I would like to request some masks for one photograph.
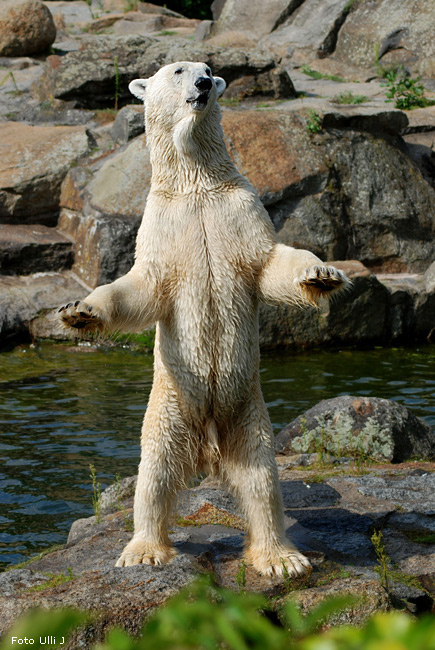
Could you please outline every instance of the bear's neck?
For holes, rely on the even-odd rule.
[[[224,183],[241,177],[227,151],[220,122],[220,109],[216,104],[205,117],[193,115],[186,118],[177,124],[175,128],[164,130],[158,121],[154,121],[149,116],[145,116],[147,142],[149,148],[152,167],[152,189],[181,193],[204,189],[211,189]]]

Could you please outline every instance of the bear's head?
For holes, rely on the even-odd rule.
[[[223,141],[220,124],[220,108],[217,103],[217,99],[225,91],[226,83],[222,78],[213,76],[209,66],[204,63],[183,61],[164,66],[149,79],[136,79],[129,84],[129,90],[145,103],[145,121],[148,145],[155,165],[159,155],[169,156],[171,145],[180,154],[196,158],[201,154],[207,140],[215,142]]]
[[[154,106],[159,108],[159,114],[165,113],[165,106],[170,110],[175,120],[194,114],[198,115],[207,111],[224,91],[226,87],[225,81],[219,77],[214,77],[208,65],[201,63],[181,61],[163,67],[149,79],[136,79],[129,84],[129,91],[140,99],[144,101],[146,108]]]

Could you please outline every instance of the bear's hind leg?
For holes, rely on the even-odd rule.
[[[310,568],[310,562],[290,542],[285,536],[282,498],[275,459],[272,427],[262,397],[247,406],[243,419],[237,425],[222,459],[222,468],[223,478],[239,499],[248,521],[248,543],[245,553],[246,559],[261,573],[267,575],[283,575],[283,563],[291,576],[304,575]]]
[[[135,531],[132,539],[126,546],[116,564],[117,567],[129,566],[137,564],[161,565],[170,561],[177,554],[168,537],[168,522],[178,490],[183,487],[194,469],[196,454],[192,446],[192,437],[179,414],[175,397],[166,393],[163,397],[153,388],[144,421],[142,439],[140,464],[134,502],[134,523]]]

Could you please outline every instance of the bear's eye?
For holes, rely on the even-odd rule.
[[[206,68],[206,69],[205,71],[208,76],[211,76],[211,72],[210,68]]]
[[[178,75],[183,73],[183,69],[181,68],[179,68],[175,70],[175,74],[177,74]]]

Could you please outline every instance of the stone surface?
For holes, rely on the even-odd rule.
[[[16,226],[0,224],[0,274],[7,275],[14,275],[18,272],[22,274],[51,271],[61,271],[71,267],[74,259],[73,245],[71,241],[54,229],[40,225]]]
[[[47,7],[39,0],[2,0],[0,7],[0,56],[25,56],[46,52],[56,37],[56,30],[52,15]]]
[[[46,272],[23,276],[0,276],[0,340],[2,346],[20,337],[28,337],[28,323],[40,310],[52,309],[69,300],[74,296],[78,299],[86,296],[88,292],[72,274],[63,274],[52,272]]]
[[[111,136],[115,141],[119,141],[122,143],[126,143],[131,139],[143,133],[144,131],[144,114],[142,106],[133,105],[122,108],[117,115],[111,131]]]
[[[105,632],[116,624],[136,634],[146,616],[201,572],[211,572],[218,584],[237,590],[245,535],[243,519],[233,499],[221,487],[208,480],[180,495],[176,517],[172,519],[170,536],[179,554],[170,565],[159,567],[140,565],[117,570],[113,565],[124,544],[131,535],[132,495],[136,477],[130,477],[109,488],[102,495],[105,514],[99,523],[94,516],[73,523],[66,547],[36,559],[24,568],[11,570],[0,575],[1,634],[5,633],[19,614],[35,606],[50,608],[69,605],[98,614],[93,623],[71,641],[67,648],[88,647],[101,640]],[[318,469],[287,469],[280,464],[279,470],[285,511],[287,532],[310,559],[314,572],[301,582],[292,581],[292,594],[304,612],[308,612],[329,596],[344,593],[363,595],[363,602],[343,612],[328,624],[360,624],[371,614],[388,609],[400,598],[401,604],[416,613],[430,609],[433,600],[419,589],[406,587],[403,583],[392,584],[389,591],[381,587],[373,569],[376,561],[370,537],[374,528],[383,532],[386,547],[392,561],[397,563],[403,572],[407,566],[423,584],[429,584],[435,554],[432,546],[413,540],[412,536],[427,531],[435,505],[433,464],[387,467],[366,467],[364,474],[348,474],[341,472],[319,479]],[[259,576],[249,565],[245,572],[245,589],[272,597],[277,611],[288,597],[288,590],[279,579]],[[54,587],[47,575],[67,576],[70,572],[70,579]],[[30,588],[39,584],[38,592]]]
[[[326,56],[334,52],[338,31],[346,19],[349,4],[348,0],[305,0],[287,19],[262,41],[279,53],[294,56],[294,49],[305,53],[314,52],[320,57]]]
[[[61,183],[69,168],[88,152],[90,143],[84,127],[53,127],[31,126],[19,123],[5,122],[0,124],[0,223],[53,223],[58,213]]]
[[[250,0],[226,0],[219,12],[218,20],[213,26],[212,34],[217,34],[230,31],[246,31],[256,39],[270,33],[285,20],[287,16],[291,15],[298,6],[303,3],[303,0],[267,0],[264,2],[253,2]]]
[[[433,26],[435,19],[435,5],[425,0],[404,0],[399,3],[392,3],[387,0],[362,0],[353,5],[352,9],[338,36],[337,47],[333,56],[344,62],[366,67],[373,66],[378,58],[381,66],[402,64],[414,74],[432,78],[435,74],[435,44],[433,36]]]
[[[285,79],[289,80],[288,73],[277,65],[271,55],[260,52],[245,52],[239,49],[227,49],[173,37],[168,41],[139,35],[133,36],[96,36],[83,38],[80,50],[76,52],[70,52],[62,57],[54,55],[47,58],[45,69],[41,84],[35,85],[34,91],[41,101],[51,97],[67,100],[75,100],[78,107],[89,108],[113,107],[116,81],[116,92],[119,105],[132,101],[127,85],[134,77],[147,77],[152,75],[162,66],[168,63],[181,60],[203,61],[210,65],[215,75],[223,76],[230,88],[232,82],[246,76],[253,77],[256,82],[257,94],[263,94],[277,96],[278,91],[285,94],[279,96],[292,97],[291,82],[284,83]]]
[[[384,461],[401,462],[414,458],[432,460],[435,456],[435,436],[430,426],[422,420],[414,416],[408,409],[393,401],[379,398],[370,398],[347,396],[343,396],[322,401],[297,418],[281,431],[276,438],[276,449],[282,453],[302,453],[322,451],[338,456],[368,457]]]

